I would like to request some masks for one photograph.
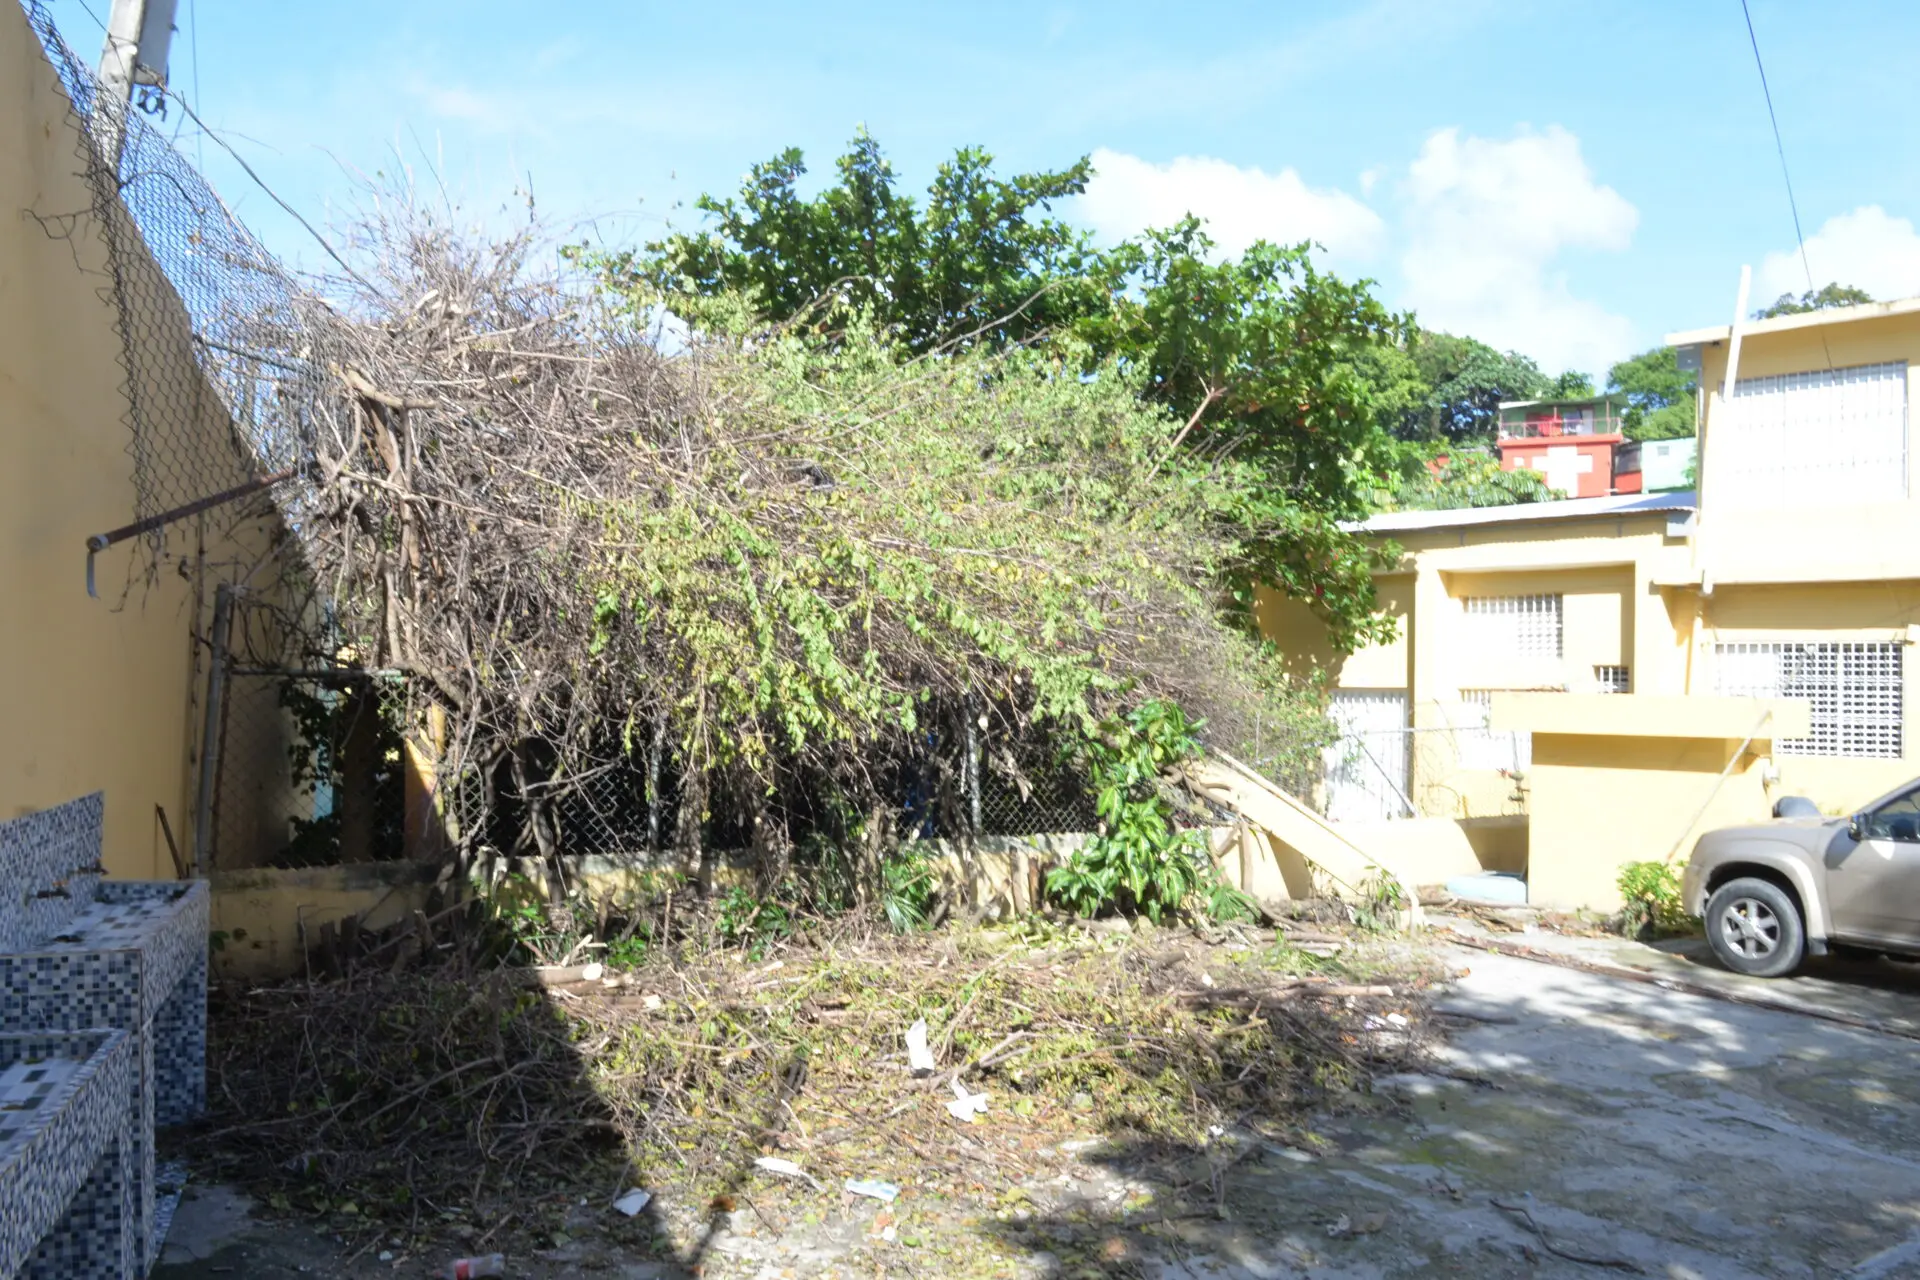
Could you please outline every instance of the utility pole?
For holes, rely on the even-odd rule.
[[[164,86],[177,0],[113,0],[99,67],[102,95],[96,106],[96,131],[104,156],[117,172],[125,135],[126,118],[135,85]]]

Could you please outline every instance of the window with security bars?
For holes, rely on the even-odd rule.
[[[1597,692],[1609,694],[1625,694],[1629,692],[1630,679],[1629,668],[1623,665],[1596,665],[1593,670]]]
[[[1738,379],[1732,398],[1710,424],[1714,442],[1710,457],[1715,502],[1730,508],[1763,509],[1845,502],[1898,500],[1907,496],[1907,364],[1896,362]]]
[[[1463,601],[1468,641],[1480,654],[1503,658],[1560,657],[1562,653],[1562,596],[1558,594],[1465,597]]]
[[[1523,731],[1500,731],[1489,728],[1493,689],[1461,689],[1460,706],[1455,723],[1455,738],[1459,768],[1523,772],[1531,764],[1531,733]]]
[[[1903,643],[1850,643],[1740,642],[1715,645],[1716,692],[1728,696],[1800,699],[1812,704],[1811,731],[1806,738],[1778,741],[1777,748],[1782,755],[1891,758],[1903,756]]]

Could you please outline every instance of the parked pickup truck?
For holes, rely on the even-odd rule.
[[[1708,940],[1717,958],[1729,969],[1754,976],[1779,977],[1796,970],[1805,955],[1845,949],[1881,954],[1920,955],[1920,781],[1909,783],[1846,817],[1822,817],[1811,803],[1798,797],[1780,801],[1770,822],[1710,831],[1698,839],[1682,879],[1682,901],[1688,913],[1703,920]]]

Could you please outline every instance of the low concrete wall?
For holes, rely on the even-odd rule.
[[[359,915],[363,929],[378,930],[392,926],[427,904],[441,868],[426,862],[382,862],[299,869],[251,869],[216,873],[212,880],[211,927],[214,935],[213,970],[219,976],[258,981],[292,976],[303,972],[306,951],[321,925]]]
[[[1529,819],[1523,815],[1466,819],[1422,818],[1338,825],[1358,844],[1393,858],[1418,885],[1440,884],[1453,877],[1485,871],[1527,871]]]

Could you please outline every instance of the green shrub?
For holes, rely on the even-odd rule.
[[[1625,903],[1622,915],[1623,931],[1629,936],[1637,936],[1685,926],[1686,918],[1681,901],[1679,880],[1673,868],[1664,862],[1642,861],[1625,864],[1618,875],[1617,884]]]
[[[1166,913],[1182,911],[1199,894],[1207,911],[1238,919],[1250,914],[1248,898],[1219,881],[1197,832],[1178,827],[1173,800],[1166,792],[1162,774],[1198,752],[1197,725],[1172,701],[1150,700],[1124,717],[1103,722],[1076,749],[1093,790],[1100,824],[1095,834],[1062,866],[1048,872],[1047,889],[1056,900],[1083,917],[1109,909],[1144,914],[1157,924]]]

